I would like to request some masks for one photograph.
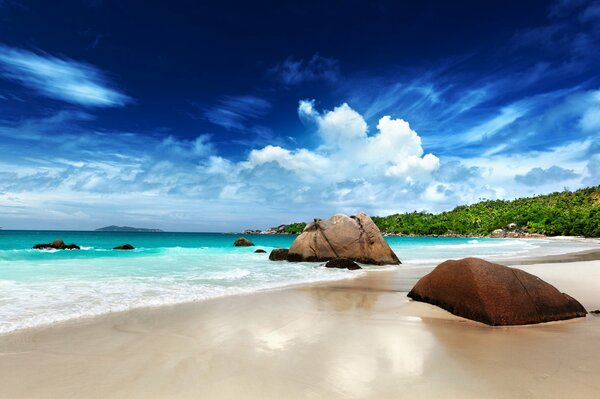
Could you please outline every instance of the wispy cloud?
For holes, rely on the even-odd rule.
[[[0,74],[6,78],[17,82],[31,89],[44,96],[74,104],[89,107],[116,107],[123,106],[130,101],[129,97],[116,89],[106,75],[94,66],[65,58],[60,58],[43,53],[37,53],[25,50],[0,45]]]
[[[249,130],[248,121],[260,118],[268,114],[271,108],[271,103],[265,99],[251,95],[242,95],[238,96],[222,96],[214,105],[203,108],[203,116],[210,122],[226,129],[245,130]]]
[[[286,85],[295,85],[307,82],[323,81],[332,83],[338,80],[340,72],[339,62],[332,58],[323,57],[317,53],[308,59],[298,59],[290,57],[269,70],[269,74]]]
[[[515,176],[515,180],[519,183],[532,186],[538,186],[550,183],[558,183],[577,178],[581,176],[572,170],[563,168],[558,166],[552,166],[552,167],[545,169],[539,167],[533,168],[525,174]]]

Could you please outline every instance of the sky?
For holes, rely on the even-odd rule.
[[[600,1],[365,1],[241,2],[153,1],[36,1],[0,0],[0,227],[7,229],[92,229],[112,224],[180,231],[235,231],[360,212],[378,215],[417,211],[439,212],[485,199],[511,199],[600,184]]]

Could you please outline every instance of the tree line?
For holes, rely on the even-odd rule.
[[[600,237],[600,185],[573,191],[556,192],[551,194],[511,200],[486,200],[475,204],[459,206],[452,210],[436,214],[425,212],[414,212],[371,218],[383,233],[406,235],[448,235],[481,236],[488,235],[494,230],[508,228],[551,236],[568,235],[575,236]],[[300,233],[307,223],[295,223],[286,226],[286,233]]]

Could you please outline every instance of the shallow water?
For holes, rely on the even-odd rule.
[[[96,315],[139,307],[178,303],[305,283],[351,278],[361,274],[349,271],[325,269],[314,263],[269,262],[268,252],[273,248],[290,246],[295,236],[287,235],[248,235],[257,247],[232,247],[237,235],[206,233],[160,233],[41,231],[0,231],[0,333],[81,317]],[[430,265],[445,259],[469,256],[479,256],[487,258],[559,253],[590,248],[590,243],[560,242],[548,240],[520,240],[412,237],[387,237],[388,241],[403,263],[400,267]],[[40,251],[31,249],[33,244],[49,242],[58,238],[81,245],[81,251]],[[137,248],[132,251],[112,251],[113,246],[129,243]],[[254,254],[255,248],[265,248],[267,254]]]

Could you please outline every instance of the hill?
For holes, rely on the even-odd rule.
[[[371,218],[383,233],[405,235],[441,235],[482,236],[489,235],[496,229],[510,229],[522,232],[543,234],[550,236],[564,235],[594,237],[600,237],[600,185],[573,191],[566,191],[526,198],[511,200],[489,200],[470,205],[459,206],[450,211],[435,214],[424,212],[415,212]],[[303,224],[290,225],[290,234],[303,230]]]
[[[95,231],[118,232],[150,232],[154,233],[159,232],[163,232],[162,230],[158,229],[138,228],[126,226],[122,226],[110,225],[112,226],[108,226],[101,228],[96,229]]]

